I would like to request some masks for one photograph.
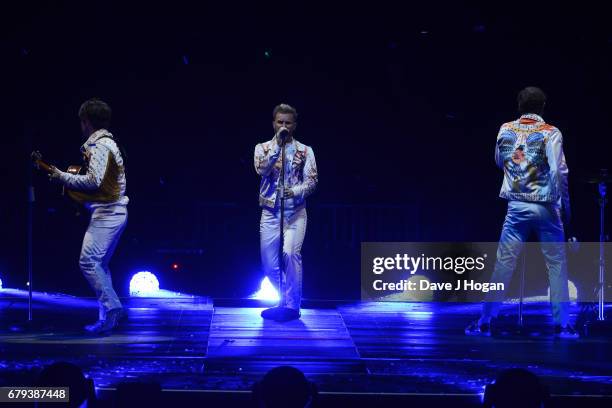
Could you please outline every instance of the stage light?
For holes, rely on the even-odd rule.
[[[484,405],[486,392],[487,386],[488,385],[483,385],[482,387],[482,391],[478,394],[480,398],[480,403]],[[495,382],[494,380],[493,383]]]
[[[277,291],[272,284],[268,278],[269,277],[265,277],[261,282],[259,291],[252,295],[251,298],[254,299],[270,301],[279,301],[279,295]]]
[[[0,290],[3,288],[2,283],[3,283],[1,277],[0,279]]]
[[[176,271],[177,270],[181,267],[180,266],[178,263],[173,263],[171,267],[172,267],[172,269]]]
[[[155,296],[159,291],[159,282],[156,276],[152,273],[148,271],[142,271],[133,275],[131,279],[129,288],[130,296],[137,297],[146,297]]]
[[[405,289],[402,291],[379,297],[375,300],[382,302],[405,302],[420,301],[424,302],[433,301],[433,292],[429,290],[420,290],[421,281],[425,281],[429,286],[430,282],[428,278],[422,275],[414,274],[406,280],[413,285],[417,290],[413,290]]]

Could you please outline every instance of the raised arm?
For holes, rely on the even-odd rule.
[[[261,176],[267,176],[271,171],[274,165],[278,159],[280,155],[281,151],[280,146],[276,142],[275,138],[274,141],[265,147],[262,143],[256,145],[254,155],[254,163],[256,172]]]

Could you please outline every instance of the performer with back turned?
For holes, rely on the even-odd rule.
[[[552,311],[556,337],[572,339],[578,338],[578,334],[569,323],[569,305],[568,282],[564,230],[570,219],[570,211],[568,185],[568,171],[563,150],[562,134],[557,128],[544,122],[542,115],[547,97],[540,88],[528,87],[518,93],[519,119],[502,125],[497,137],[495,156],[496,164],[503,169],[504,175],[500,196],[508,201],[508,207],[498,246],[496,263],[491,281],[508,286],[518,259],[530,234],[535,233],[539,239],[548,270]],[[497,317],[503,298],[503,291],[490,291],[484,301],[480,319],[470,324],[465,330],[466,335],[490,336],[491,332],[491,319]]]
[[[79,261],[80,269],[97,295],[99,307],[99,321],[85,327],[86,332],[97,335],[107,334],[116,327],[123,314],[122,305],[112,285],[109,263],[127,222],[127,210],[128,198],[125,194],[126,188],[126,178],[123,157],[114,137],[108,130],[111,118],[111,108],[104,102],[97,99],[90,99],[83,103],[79,110],[79,115],[82,133],[86,140],[81,148],[86,164],[86,174],[73,174],[61,171],[53,167],[52,179],[61,183],[68,189],[71,196],[85,205],[91,212],[90,222],[84,237]]]
[[[312,148],[301,143],[293,138],[297,124],[297,111],[287,104],[280,104],[273,109],[273,127],[275,135],[272,140],[256,145],[254,155],[255,170],[261,177],[259,200],[262,211],[260,223],[260,235],[261,257],[264,271],[274,285],[278,290],[280,281],[280,262],[282,262],[286,276],[281,296],[285,299],[286,307],[293,310],[292,316],[299,319],[302,293],[302,261],[301,248],[305,237],[307,218],[305,199],[315,190],[318,180],[315,158]],[[281,171],[281,155],[283,145],[285,149],[284,176],[284,219],[282,261],[280,259],[280,205],[279,182]]]

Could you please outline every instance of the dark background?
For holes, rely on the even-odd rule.
[[[260,279],[257,194],[259,179],[253,168],[253,146],[272,137],[271,111],[280,101],[294,105],[299,113],[298,140],[314,148],[320,176],[319,188],[309,200],[309,224],[304,247],[304,295],[311,298],[354,298],[359,296],[359,242],[364,241],[497,241],[505,210],[505,202],[497,197],[503,175],[493,162],[494,142],[500,124],[517,118],[515,96],[524,85],[540,85],[549,96],[545,119],[563,130],[574,212],[574,232],[582,241],[598,240],[598,210],[594,186],[580,183],[580,177],[612,165],[610,150],[612,71],[612,29],[604,6],[540,5],[503,2],[450,4],[439,2],[416,5],[380,2],[357,5],[290,3],[259,5],[166,2],[162,5],[103,2],[25,2],[1,13],[2,135],[2,174],[0,276],[6,287],[26,287],[26,222],[29,151],[39,148],[48,160],[61,167],[78,162],[81,139],[77,110],[82,101],[95,96],[109,102],[114,112],[112,131],[121,138],[128,152],[129,223],[112,264],[116,286],[125,294],[130,274],[143,268],[157,272],[164,288],[205,295],[236,297],[254,292]],[[86,216],[76,217],[72,204],[42,174],[34,173],[35,289],[91,295],[77,263]]]

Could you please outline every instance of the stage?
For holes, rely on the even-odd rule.
[[[612,402],[612,342],[604,338],[582,338],[576,341],[553,339],[548,303],[527,304],[525,318],[527,334],[514,334],[517,305],[506,304],[499,323],[491,338],[474,338],[463,335],[463,328],[478,315],[479,304],[309,302],[315,307],[303,309],[301,320],[284,323],[265,321],[259,315],[262,309],[251,300],[220,300],[184,295],[172,298],[131,298],[123,300],[129,315],[112,335],[100,338],[83,336],[79,329],[97,316],[95,300],[56,294],[34,293],[33,326],[23,326],[27,316],[27,292],[4,290],[0,293],[2,330],[0,341],[2,385],[23,385],[32,378],[38,368],[53,361],[66,360],[78,364],[95,383],[100,395],[111,394],[118,383],[125,381],[159,382],[166,393],[188,398],[186,393],[201,399],[247,400],[253,383],[275,365],[292,365],[301,369],[318,387],[323,399],[338,401],[359,395],[360,401],[409,398],[430,401],[452,398],[463,407],[478,404],[485,385],[491,382],[500,370],[511,367],[524,367],[540,376],[558,400],[590,402]],[[578,306],[573,304],[572,319],[576,318]]]

